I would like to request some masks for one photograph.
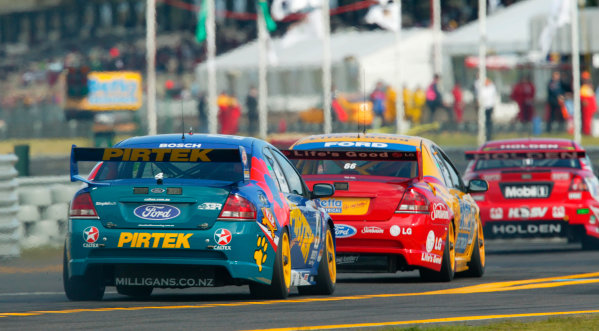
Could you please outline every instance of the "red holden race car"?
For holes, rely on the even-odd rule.
[[[432,142],[422,138],[395,135],[346,133],[310,136],[300,140],[284,153],[296,166],[309,186],[319,183],[329,183],[335,186],[334,197],[320,199],[320,204],[329,214],[335,223],[337,266],[339,271],[380,272],[392,272],[418,269],[423,279],[438,281],[450,281],[458,271],[478,278],[483,275],[485,264],[484,238],[476,204],[469,192],[485,192],[488,184],[482,180],[471,180],[468,187],[464,185],[458,172],[443,151]]]
[[[572,241],[581,241],[584,249],[599,248],[599,225],[597,221],[599,214],[599,182],[593,172],[590,160],[581,146],[570,140],[560,139],[513,139],[487,142],[476,151],[466,151],[466,157],[471,160],[464,177],[466,182],[477,179],[485,179],[489,184],[489,191],[472,195],[478,204],[486,238],[544,237],[564,237]]]

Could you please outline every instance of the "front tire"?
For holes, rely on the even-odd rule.
[[[473,245],[474,245],[471,259],[468,265],[468,270],[464,274],[471,277],[480,277],[484,274],[485,268],[485,252],[484,237],[482,228],[479,224],[477,235],[474,241]]]
[[[326,232],[323,256],[318,267],[318,273],[315,278],[316,284],[312,286],[302,286],[298,287],[298,292],[303,295],[329,295],[334,292],[336,283],[336,268],[335,247],[331,230],[329,227]]]
[[[291,262],[289,238],[287,229],[283,229],[274,262],[272,280],[270,285],[266,285],[257,283],[251,283],[249,287],[251,295],[256,297],[274,299],[284,299],[288,297],[290,288],[291,278]]]
[[[72,301],[97,301],[102,299],[105,291],[105,286],[102,282],[101,275],[96,273],[91,275],[68,277],[68,263],[66,251],[66,245],[63,254],[63,285],[65,293],[68,299]]]
[[[455,238],[454,233],[453,224],[450,224],[448,233],[443,254],[442,261],[441,270],[438,272],[428,269],[420,269],[420,274],[421,278],[427,281],[440,282],[448,282],[454,279],[455,273]]]

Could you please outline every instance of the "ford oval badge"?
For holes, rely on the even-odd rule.
[[[357,232],[356,228],[353,227],[348,225],[342,224],[335,224],[335,234],[336,238],[345,238],[354,236]]]
[[[152,220],[159,221],[168,220],[176,217],[180,215],[181,211],[177,208],[173,206],[164,204],[146,204],[135,208],[134,213],[137,217],[147,220]]]

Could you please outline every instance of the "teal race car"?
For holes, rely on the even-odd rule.
[[[66,296],[71,300],[102,300],[106,286],[115,286],[118,293],[135,297],[147,297],[157,288],[211,287],[229,285],[248,285],[253,296],[269,298],[286,298],[291,287],[297,286],[300,294],[330,294],[334,292],[336,280],[334,223],[317,200],[335,194],[331,184],[316,184],[311,192],[290,161],[271,145],[256,138],[220,135],[171,134],[130,138],[119,143],[112,148],[80,148],[73,146],[71,153],[71,180],[85,183],[83,188],[76,193],[71,203],[64,253],[63,279]],[[83,162],[95,162],[88,177],[79,176],[78,165]]]

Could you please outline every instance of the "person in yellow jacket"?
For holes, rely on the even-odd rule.
[[[397,111],[396,110],[396,93],[394,89],[389,85],[388,84],[385,93],[386,105],[386,109],[384,115],[384,119],[386,124],[390,124],[394,123]]]
[[[410,119],[412,123],[417,124],[421,123],[422,114],[422,110],[426,102],[426,97],[425,93],[423,89],[418,86],[414,92],[409,91],[406,87],[404,90],[404,102],[410,106],[406,106],[406,116]],[[407,93],[410,96],[406,97]]]

